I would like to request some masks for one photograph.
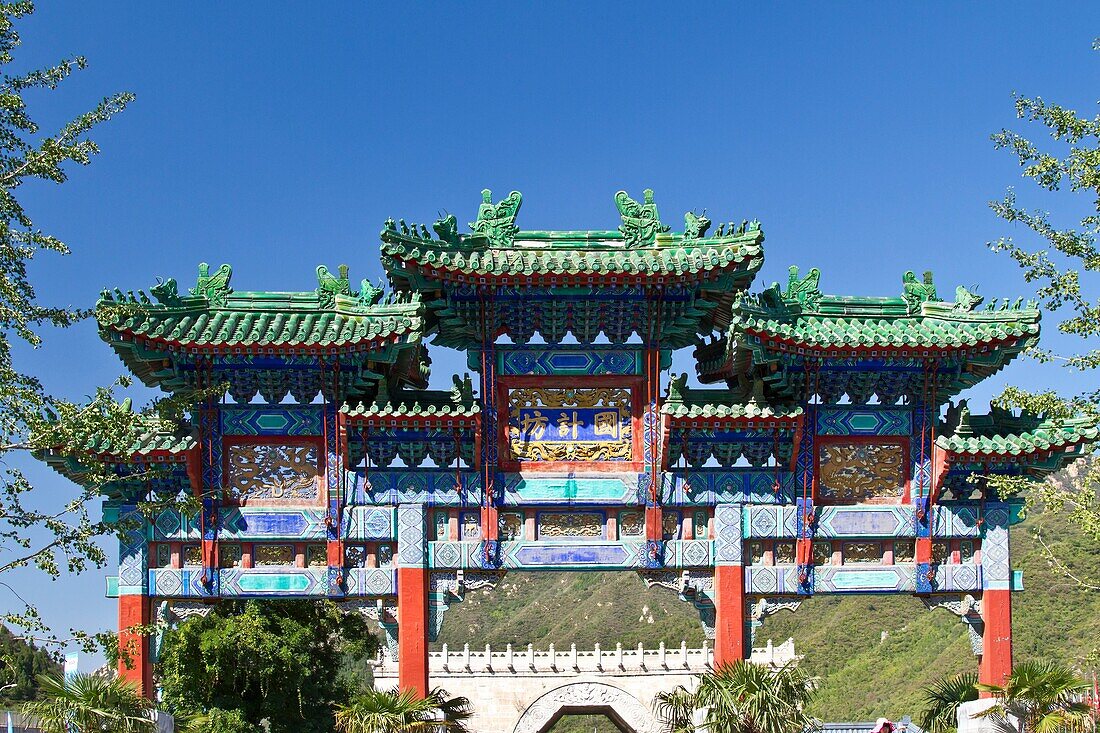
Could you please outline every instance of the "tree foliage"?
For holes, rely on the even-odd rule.
[[[40,678],[41,698],[23,704],[22,713],[36,722],[36,726],[47,733],[67,733],[72,730],[85,731],[102,731],[106,733],[153,733],[156,728],[154,720],[155,702],[141,695],[136,686],[120,678],[85,674],[78,674],[68,681],[61,675],[48,675]]]
[[[1086,733],[1095,730],[1096,724],[1091,706],[1084,698],[1089,689],[1089,683],[1079,677],[1073,670],[1061,663],[1050,661],[1028,661],[1016,665],[1004,685],[976,684],[977,689],[992,695],[997,702],[979,715],[990,719],[998,729],[1010,733]]]
[[[957,728],[957,712],[960,704],[978,699],[977,680],[977,672],[966,672],[941,679],[923,688],[923,710],[920,717],[920,727],[928,733],[953,733]]]
[[[1100,230],[1100,115],[1085,116],[1066,106],[1037,97],[1016,96],[1015,107],[1017,118],[1048,134],[1046,143],[1034,142],[1022,132],[1005,128],[992,137],[995,147],[1013,154],[1021,166],[1023,178],[1036,185],[1031,194],[1045,205],[1057,198],[1062,214],[1056,217],[1044,210],[1024,205],[1011,187],[1001,199],[990,204],[995,214],[1013,227],[1022,237],[1002,236],[988,245],[993,251],[1006,254],[1021,268],[1025,280],[1033,286],[1042,306],[1058,318],[1057,330],[1080,345],[1066,354],[1047,348],[1034,349],[1032,355],[1044,362],[1058,362],[1075,372],[1091,372],[1100,366],[1100,301],[1096,295],[1100,257],[1097,241]],[[1092,463],[1082,480],[1073,484],[1048,482],[1036,487],[1029,495],[1030,502],[1068,513],[1092,541],[1100,542],[1100,464]],[[1020,409],[1058,419],[1078,414],[1100,418],[1100,384],[1075,394],[1059,394],[1053,391],[1033,392],[1016,387],[1007,388],[997,399],[1001,406]],[[1019,478],[991,477],[990,482],[1004,494],[1027,490]],[[1094,50],[1100,50],[1100,40],[1094,42]]]
[[[67,244],[39,228],[19,198],[20,188],[29,182],[64,183],[72,165],[87,166],[100,149],[90,134],[123,110],[135,98],[128,91],[109,95],[89,110],[53,130],[42,130],[32,114],[27,100],[55,90],[67,79],[88,64],[82,56],[67,58],[44,68],[19,71],[14,55],[21,43],[17,23],[35,11],[32,2],[0,2],[0,585],[22,602],[2,576],[10,570],[31,566],[51,577],[105,565],[108,558],[98,540],[109,533],[126,531],[127,527],[95,520],[89,509],[118,477],[107,462],[93,457],[88,450],[93,445],[125,446],[146,429],[152,416],[179,419],[183,401],[165,401],[139,411],[117,404],[116,393],[130,383],[127,377],[93,390],[87,397],[74,401],[51,394],[38,378],[15,363],[19,347],[39,348],[45,328],[70,326],[90,316],[89,309],[41,303],[29,265],[41,254],[68,255]],[[53,452],[81,460],[85,484],[68,497],[43,497],[19,466],[18,456]],[[11,629],[49,641],[52,637],[33,605],[8,603],[2,619]],[[81,632],[74,632],[87,647],[93,640]]]
[[[694,730],[691,716],[696,709],[705,710],[704,727],[709,733],[803,733],[817,729],[820,724],[807,711],[815,690],[814,681],[794,665],[788,665],[775,669],[743,660],[721,666],[702,675],[694,695],[681,686],[668,693],[659,693],[655,699],[655,705],[668,733],[679,733]]]
[[[467,733],[465,723],[471,716],[468,699],[461,697],[451,698],[446,691],[439,688],[434,689],[424,699],[409,691],[384,691],[365,688],[337,707],[335,715],[336,729],[342,733]]]
[[[38,697],[38,680],[43,675],[56,675],[62,672],[61,666],[50,652],[14,635],[4,627],[0,626],[0,659],[5,668],[6,682],[0,688],[0,705],[7,706],[17,702],[33,700]]]
[[[377,652],[377,643],[360,614],[344,613],[332,603],[312,601],[223,602],[204,617],[194,618],[166,632],[157,671],[164,703],[183,712],[213,713],[209,733],[252,730],[266,720],[271,733],[333,730],[335,703],[346,698],[358,685],[339,674],[344,657],[365,657]]]

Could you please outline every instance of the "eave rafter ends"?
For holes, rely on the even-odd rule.
[[[361,354],[392,344],[418,343],[423,326],[423,307],[417,293],[388,293],[364,279],[357,290],[353,290],[344,264],[336,276],[323,265],[317,268],[318,288],[304,292],[262,292],[234,291],[230,285],[232,268],[225,264],[212,274],[203,262],[195,288],[181,295],[175,280],[170,278],[148,289],[153,299],[144,292],[103,291],[95,309],[102,338],[116,345],[133,344],[170,353],[205,355],[328,355]]]
[[[640,203],[621,190],[614,197],[622,222],[617,231],[521,231],[515,223],[523,195],[515,191],[494,205],[490,191],[486,190],[469,234],[458,234],[457,218],[449,213],[433,223],[434,238],[426,226],[388,219],[381,233],[383,264],[393,280],[416,276],[430,280],[487,285],[526,284],[576,285],[595,284],[682,284],[686,279],[713,280],[722,272],[743,271],[746,286],[763,262],[763,233],[757,220],[719,225],[714,234],[709,234],[711,223],[705,214],[686,213],[683,233],[672,233],[659,217],[652,191],[646,190]]]
[[[1084,450],[1098,441],[1100,430],[1096,419],[1089,417],[1050,419],[1027,413],[1017,414],[992,405],[987,415],[971,415],[966,400],[949,406],[941,428],[942,432],[936,439],[936,446],[945,452],[947,461],[954,464],[1015,463],[1035,465],[1045,470],[1053,470],[1081,455]],[[1041,465],[1045,461],[1053,461],[1053,465]]]

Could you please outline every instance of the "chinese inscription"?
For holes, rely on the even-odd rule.
[[[632,456],[631,394],[628,389],[570,388],[532,388],[511,390],[509,394],[509,413],[508,436],[512,454],[518,461],[604,461],[629,460]]]

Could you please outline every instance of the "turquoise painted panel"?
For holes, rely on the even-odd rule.
[[[630,474],[627,478],[615,477],[587,478],[557,477],[534,478],[511,474],[505,478],[504,505],[511,506],[536,503],[552,504],[571,503],[589,503],[639,505],[637,474]]]
[[[857,567],[817,566],[814,572],[814,593],[873,592],[913,592],[915,588],[915,567],[912,563],[894,566],[880,566],[872,565]]]
[[[115,598],[119,597],[119,593],[118,576],[106,576],[106,582],[105,597],[110,598]]]
[[[279,572],[255,572],[243,573],[237,580],[237,585],[242,593],[303,593],[308,590],[311,584],[311,578],[301,573]]]

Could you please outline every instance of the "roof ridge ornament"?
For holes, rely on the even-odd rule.
[[[910,270],[905,272],[903,276],[903,291],[902,296],[911,312],[919,311],[922,303],[929,302],[937,302],[941,300],[938,296],[933,280],[933,273],[929,270],[924,272],[922,281],[918,281],[914,272]]]
[[[685,223],[682,241],[691,241],[704,238],[711,225],[711,220],[706,217],[706,209],[704,208],[702,213],[697,215],[692,211],[685,212]]]
[[[969,289],[964,286],[960,285],[956,288],[956,293],[955,304],[953,309],[957,311],[972,312],[983,302],[984,297]]]
[[[157,284],[149,288],[150,294],[161,304],[168,307],[177,307],[182,305],[182,300],[179,294],[177,282],[173,277],[162,281],[159,277]]]
[[[479,206],[476,221],[469,224],[472,231],[485,237],[490,246],[499,248],[511,246],[519,229],[515,221],[522,203],[522,193],[513,191],[497,204],[492,204],[492,191],[485,188],[482,192],[482,202]]]
[[[799,279],[799,266],[792,265],[789,269],[787,288],[783,295],[784,300],[796,302],[807,310],[815,310],[823,297],[819,286],[821,273],[819,269],[815,267],[810,269],[805,277]]]
[[[233,291],[229,284],[232,276],[232,267],[228,264],[224,264],[211,276],[209,272],[209,265],[203,261],[198,268],[198,279],[195,287],[190,290],[190,295],[204,297],[216,306],[223,306]]]
[[[316,271],[318,282],[317,294],[320,307],[325,308],[331,308],[335,305],[336,295],[351,295],[350,282],[348,276],[348,267],[345,263],[338,266],[339,277],[332,275],[326,266],[322,264],[317,267]]]
[[[656,239],[657,234],[668,232],[671,227],[664,225],[660,222],[659,214],[655,203],[653,190],[648,188],[643,191],[643,203],[639,203],[631,198],[626,191],[620,190],[614,195],[616,206],[624,223],[618,229],[622,234],[627,245],[652,245]]]

